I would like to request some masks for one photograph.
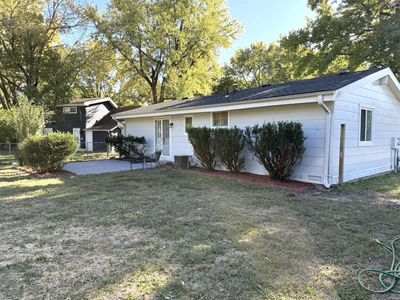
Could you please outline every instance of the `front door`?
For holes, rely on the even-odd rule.
[[[168,119],[164,119],[160,120],[155,120],[155,138],[156,136],[155,147],[156,151],[161,151],[161,155],[165,156],[169,156],[170,154],[170,140],[169,127],[169,123],[170,123]]]
[[[77,143],[78,147],[77,145],[78,149],[80,148],[81,140],[80,132],[80,128],[73,128],[73,135],[75,136]]]

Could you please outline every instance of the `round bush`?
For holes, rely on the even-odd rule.
[[[71,134],[67,133],[53,133],[43,136],[32,136],[23,141],[20,148],[21,154],[25,165],[28,165],[41,172],[53,171],[60,170],[63,166],[67,159],[69,157],[75,153],[77,149],[77,143],[75,137]]]

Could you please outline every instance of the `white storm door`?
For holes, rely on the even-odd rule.
[[[76,147],[80,148],[81,139],[80,132],[80,128],[73,128],[73,135],[75,136],[77,143],[78,146]]]
[[[170,128],[169,127],[170,121],[168,120],[162,120],[162,127],[163,135],[162,133],[163,143],[162,154],[165,156],[169,156],[170,154],[170,139],[169,132]]]
[[[168,119],[163,119],[161,120],[155,120],[155,151],[161,151],[161,155],[165,156],[169,156],[170,154],[170,140],[169,127],[169,123],[170,123]]]

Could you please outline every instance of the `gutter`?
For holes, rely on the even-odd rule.
[[[324,97],[323,95],[319,95],[317,99],[317,102],[326,113],[327,114],[326,119],[326,125],[325,142],[324,163],[324,168],[323,183],[325,187],[329,189],[332,186],[329,179],[330,177],[330,169],[331,147],[331,142],[332,120],[332,112],[329,108],[324,102]]]

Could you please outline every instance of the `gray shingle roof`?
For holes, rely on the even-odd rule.
[[[228,96],[224,94],[219,94],[192,99],[171,101],[143,107],[125,112],[123,115],[130,115],[172,111],[179,110],[183,110],[213,105],[225,105],[263,99],[269,99],[273,100],[272,98],[321,92],[334,91],[361,79],[378,71],[382,70],[382,68],[373,68],[367,70],[327,76],[311,79],[290,82],[250,89],[233,93]]]
[[[113,129],[118,125],[117,121],[112,118],[113,113],[114,114],[119,113],[138,108],[138,106],[132,106],[121,107],[112,109],[111,111],[102,118],[95,123],[92,127],[91,127],[87,129],[95,131],[98,130],[108,130],[108,131]]]

